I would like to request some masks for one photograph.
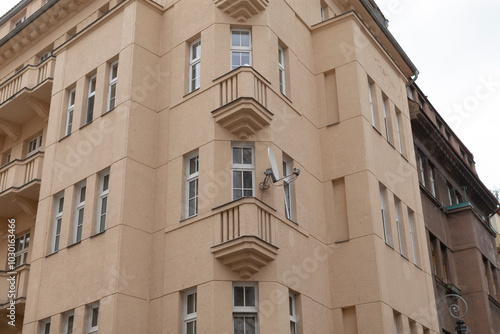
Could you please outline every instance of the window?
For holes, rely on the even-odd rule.
[[[11,151],[9,150],[5,152],[2,155],[2,160],[0,165],[2,165],[2,166],[6,164],[10,163],[12,155],[11,156]]]
[[[200,87],[201,63],[201,40],[199,39],[190,44],[189,67],[189,92],[192,92]]]
[[[108,209],[108,203],[109,183],[109,179],[110,173],[108,169],[100,173],[99,190],[98,206],[97,225],[96,234],[104,231],[106,226],[106,222]]]
[[[285,66],[285,53],[283,48],[282,47],[278,47],[279,72],[279,76],[280,90],[282,94],[286,95],[286,87]]]
[[[90,334],[96,334],[98,331],[98,326],[99,306],[99,302],[91,304],[88,307],[88,329],[87,333]]]
[[[377,128],[377,122],[376,118],[377,114],[376,111],[376,107],[374,104],[375,84],[369,77],[368,84],[369,99],[371,116],[372,126],[376,128]]]
[[[41,63],[48,59],[52,54],[52,50],[50,50],[46,52],[39,56],[39,63]]]
[[[237,68],[241,66],[251,66],[252,62],[251,47],[251,31],[247,29],[231,29],[231,69]]]
[[[441,243],[441,247],[442,263],[443,274],[442,277],[444,282],[448,282],[449,275],[448,270],[448,254],[446,246]]]
[[[51,252],[53,253],[58,251],[59,249],[60,236],[62,219],[64,200],[64,192],[63,192],[55,196],[54,201],[55,214],[54,217],[52,235],[52,247]]]
[[[21,266],[21,265],[25,264],[27,260],[28,252],[30,237],[30,233],[27,233],[15,239],[15,267]]]
[[[233,334],[254,334],[258,333],[258,323],[257,286],[255,283],[234,283],[233,290]]]
[[[68,103],[66,119],[65,133],[65,137],[71,133],[73,118],[75,99],[76,89],[71,89],[69,93],[68,99]]]
[[[410,334],[417,334],[417,326],[415,321],[409,319],[408,321],[409,321]]]
[[[437,276],[438,273],[437,268],[437,255],[436,251],[437,247],[437,239],[432,235],[430,235],[430,241],[431,253],[433,270],[433,274]]]
[[[433,165],[429,163],[428,168],[429,166],[429,177],[430,185],[431,189],[430,189],[432,194],[435,196],[436,196],[435,178],[434,173],[434,167]]]
[[[388,118],[387,109],[389,106],[389,101],[387,97],[388,96],[383,95],[383,101],[382,105],[384,116],[384,121],[385,129],[386,139],[388,142],[392,142],[392,139],[390,133],[389,122]]]
[[[452,185],[447,182],[447,191],[449,203],[450,206],[453,205],[453,199],[454,189]]]
[[[86,192],[86,182],[84,181],[77,186],[76,193],[77,198],[76,199],[76,207],[75,212],[74,229],[73,242],[77,242],[81,241],[83,224],[84,212]]]
[[[87,101],[87,107],[85,119],[85,124],[92,122],[93,118],[94,106],[95,102],[96,84],[96,75],[93,75],[89,80],[88,94]]]
[[[297,334],[297,323],[296,304],[296,297],[293,293],[289,293],[289,304],[290,324],[290,334]]]
[[[186,334],[196,334],[197,330],[197,292],[196,287],[195,289],[191,289],[185,292],[184,291],[183,312],[183,320],[184,324],[183,333]]]
[[[17,20],[13,23],[13,29],[17,28],[19,26],[26,20],[26,16],[24,14],[22,17]]]
[[[320,13],[321,15],[321,21],[324,21],[328,19],[329,18],[329,14],[328,9],[329,9],[325,2],[321,1]]]
[[[395,198],[395,207],[396,223],[398,234],[399,244],[400,254],[405,257],[407,257],[406,243],[405,234],[404,223],[401,219],[400,215],[401,207],[401,202],[399,199]]]
[[[401,133],[401,119],[402,115],[400,111],[396,109],[396,124],[398,143],[398,147],[400,154],[403,154],[403,141]]]
[[[244,197],[250,197],[254,196],[253,190],[254,178],[254,147],[247,144],[233,144],[232,149],[232,199],[235,200]]]
[[[40,150],[42,142],[42,135],[40,135],[28,142],[27,154],[27,158],[28,157],[34,154]]]
[[[384,233],[384,237],[386,244],[392,247],[393,247],[393,243],[391,233],[386,205],[386,188],[380,184],[379,188],[380,188],[381,213],[382,217],[383,229]]]
[[[73,333],[74,315],[74,311],[68,311],[64,316],[64,322],[63,324],[64,334],[71,334]]]
[[[420,178],[420,181],[424,187],[426,185],[425,178],[425,173],[423,165],[423,160],[420,154],[417,154],[418,166]]]
[[[199,158],[198,151],[194,152],[186,157],[186,217],[188,218],[197,215],[198,211],[198,186],[199,164]]]
[[[116,101],[116,97],[118,66],[118,61],[116,61],[111,64],[110,68],[109,81],[108,97],[107,104],[107,111],[109,111],[115,108]]]
[[[283,164],[284,184],[283,182],[284,192],[285,214],[288,219],[292,220],[293,218],[292,210],[293,202],[293,192],[291,179],[289,177],[285,177],[291,175],[293,171],[292,166],[292,160],[287,156],[283,154]]]
[[[50,327],[51,321],[50,323],[50,318],[49,318],[42,320],[40,323],[40,334],[50,334]]]
[[[413,211],[409,209],[408,210],[409,224],[412,249],[414,262],[416,265],[420,265],[419,260],[419,253],[418,236],[415,224],[415,215]]]
[[[402,318],[401,314],[394,311],[393,313],[395,332],[395,334],[401,334],[403,333],[402,326]]]

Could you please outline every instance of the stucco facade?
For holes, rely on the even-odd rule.
[[[406,85],[417,71],[384,27],[377,8],[365,1],[240,1],[52,0],[20,2],[19,7],[2,18],[0,49],[0,125],[2,164],[0,171],[1,258],[8,259],[8,219],[15,219],[17,296],[15,327],[7,325],[8,300],[3,297],[9,286],[2,285],[1,333],[68,333],[139,333],[439,333],[439,329],[408,106]],[[268,147],[274,151],[281,175],[291,176],[268,187],[259,187],[269,166]],[[8,261],[1,275],[9,277]],[[25,10],[27,18],[17,25]]]

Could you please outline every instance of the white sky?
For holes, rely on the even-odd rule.
[[[488,188],[500,188],[500,151],[497,147],[500,129],[500,29],[500,0],[375,0],[389,21],[389,28],[420,72],[417,83],[437,110],[444,118],[463,142],[474,155],[478,174]],[[0,16],[17,4],[18,0],[0,0]]]
[[[500,0],[375,0],[389,21],[389,29],[398,41],[420,72],[417,83],[436,109],[441,114],[457,135],[473,154],[478,174],[483,182],[489,189],[500,188],[500,152],[498,148],[500,128],[500,33]]]

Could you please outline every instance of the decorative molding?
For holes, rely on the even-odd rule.
[[[25,214],[33,218],[34,219],[36,219],[37,209],[37,202],[32,200],[27,199],[17,195],[12,196],[12,203],[16,204]]]
[[[3,130],[13,141],[17,141],[21,136],[21,127],[18,125],[12,122],[6,120],[0,119],[0,130]]]
[[[265,10],[270,0],[213,0],[216,6],[227,14],[234,18],[239,22],[245,22],[253,16],[258,14]]]
[[[47,103],[39,99],[32,97],[27,96],[24,100],[27,105],[32,108],[35,112],[42,120],[46,122],[48,121],[50,105]]]

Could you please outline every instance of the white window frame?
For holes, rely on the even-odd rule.
[[[415,224],[415,219],[414,215],[415,215],[413,211],[408,210],[409,226],[410,230],[410,234],[412,245],[412,249],[414,261],[415,264],[417,265],[421,264],[419,262],[418,249],[419,251],[418,244],[418,236]]]
[[[64,319],[63,326],[64,334],[70,334],[74,333],[74,310],[73,310],[66,312],[64,315]],[[71,321],[70,323],[70,319],[72,319]]]
[[[26,264],[29,248],[30,236],[30,232],[21,235],[15,239],[15,267],[18,267],[23,265]],[[22,248],[17,249],[21,244],[22,242]]]
[[[81,241],[83,228],[84,212],[85,208],[86,190],[86,180],[77,185],[76,190],[75,213],[74,221],[73,242],[74,243]]]
[[[430,189],[433,196],[436,196],[435,178],[434,173],[434,168],[429,162],[428,166],[429,172],[429,177],[430,185],[431,189]]]
[[[280,90],[282,94],[286,95],[286,82],[285,61],[285,53],[284,49],[280,46],[278,48],[278,58],[279,76]]]
[[[188,218],[198,215],[198,203],[199,181],[199,157],[198,150],[197,150],[185,156],[185,173],[186,177],[185,190],[185,217]],[[190,184],[194,184],[195,189],[195,193],[193,197],[191,197],[190,190]],[[190,213],[190,202],[193,200],[195,204],[194,212]],[[195,159],[195,164],[196,170],[191,172],[191,160]]]
[[[24,15],[13,23],[13,29],[17,28],[20,25],[26,20],[26,14]]]
[[[188,332],[188,323],[194,323],[194,332],[192,333],[196,334],[197,330],[197,289],[195,288],[191,288],[193,289],[186,290],[183,295],[183,334],[187,334]],[[188,300],[190,295],[194,295],[194,312],[190,313],[188,313]]]
[[[52,54],[52,50],[50,50],[48,51],[43,54],[39,56],[39,64],[43,62],[49,58]]]
[[[368,81],[368,87],[369,97],[371,116],[372,122],[372,126],[376,128],[375,109],[375,107],[373,101],[373,97],[372,86],[374,86],[374,82],[373,84],[369,79]]]
[[[382,106],[384,115],[384,121],[386,136],[386,140],[389,142],[391,142],[390,134],[389,130],[388,117],[386,108],[386,104],[390,102],[389,101],[388,98],[383,96]]]
[[[290,323],[290,334],[297,334],[297,325],[298,319],[296,309],[296,295],[290,292],[289,295],[289,303]]]
[[[423,164],[423,160],[420,154],[417,154],[418,166],[421,178],[421,182],[423,186],[426,186],[425,173],[424,167]]]
[[[405,234],[404,223],[401,219],[400,212],[401,201],[397,198],[396,197],[394,203],[395,207],[396,225],[397,226],[398,238],[400,254],[406,258],[407,257],[406,250],[406,243],[404,239],[402,238],[405,238]]]
[[[28,142],[27,153],[27,157],[28,157],[40,151],[40,150],[42,143],[42,134],[39,135]]]
[[[45,318],[47,319],[41,320],[40,325],[40,334],[50,334],[50,330],[51,320],[50,318]],[[47,327],[48,324],[48,329]]]
[[[76,96],[76,88],[74,88],[69,91],[68,98],[68,103],[66,117],[65,130],[64,135],[67,136],[71,133],[73,120],[74,116],[74,111]]]
[[[255,334],[259,334],[259,329],[258,308],[259,304],[258,303],[258,286],[256,282],[234,282],[232,287],[233,291],[232,295],[233,297],[232,310],[233,308],[233,333],[235,324],[234,320],[238,317],[255,317]],[[253,288],[255,297],[254,306],[246,306],[246,301],[244,301],[245,306],[235,306],[235,287]],[[243,294],[245,298],[246,296],[245,291]]]
[[[252,66],[252,34],[250,29],[231,29],[230,36],[230,41],[231,61],[230,59],[231,65],[231,70],[233,70],[239,67],[249,65],[247,66]],[[233,33],[237,33],[236,32],[240,33],[243,32],[248,32],[249,38],[249,45],[247,46],[234,46],[232,43],[232,39]],[[233,53],[248,53],[249,57],[249,64],[234,65],[233,62]]]
[[[189,92],[195,91],[200,88],[201,72],[201,39],[198,39],[190,44],[189,61]],[[196,50],[197,45],[199,46],[198,55],[194,54],[193,50]]]
[[[401,133],[400,120],[402,114],[398,111],[396,111],[396,116],[397,134],[398,138],[399,150],[400,154],[403,154],[403,149]]]
[[[87,124],[93,121],[93,115],[95,108],[95,103],[96,85],[97,81],[96,80],[96,75],[94,75],[89,78],[88,88],[87,103],[85,117],[85,124]],[[91,110],[90,112],[90,108],[91,106]]]
[[[99,302],[94,302],[96,303],[89,304],[88,307],[88,316],[87,323],[88,321],[87,328],[87,333],[90,334],[97,334],[98,330],[99,312]],[[97,324],[94,326],[92,325],[94,318],[93,319],[94,313],[94,309],[97,309]]]
[[[284,195],[285,215],[287,219],[293,220],[293,196],[294,196],[293,192],[292,183],[290,178],[284,178],[283,181]],[[283,177],[288,176],[292,174],[293,168],[293,160],[284,154],[283,155]]]
[[[231,148],[231,191],[232,201],[243,197],[255,197],[255,152],[254,145],[250,143],[232,143]],[[236,172],[251,172],[252,178],[252,196],[245,196],[244,193],[249,188],[244,188],[243,181],[243,173],[242,176],[242,188],[237,188],[242,190],[242,196],[236,198],[234,195],[235,190],[234,185],[234,178],[233,174]],[[236,163],[234,161],[234,148],[248,149],[251,149],[252,164]]]
[[[109,193],[110,173],[110,168],[100,172],[99,184],[98,203],[97,208],[98,208],[97,212],[96,233],[101,233],[106,229],[107,217],[109,210],[109,206],[108,197]],[[107,189],[106,186],[106,176],[107,178]],[[102,204],[105,203],[105,205]]]
[[[54,196],[54,216],[52,230],[51,253],[55,253],[59,250],[60,240],[60,235],[62,224],[62,220],[64,204],[64,191]]]
[[[380,184],[379,187],[380,191],[381,211],[383,228],[384,236],[385,243],[390,246],[393,247],[393,242],[390,227],[390,222],[387,216],[386,196],[387,190],[385,187]]]
[[[107,102],[107,111],[109,111],[113,110],[116,106],[117,87],[118,67],[118,60],[110,64],[109,77],[108,95]],[[114,78],[113,75],[114,69],[116,66],[116,75]],[[113,91],[114,88],[114,95],[112,95]]]
[[[394,310],[393,315],[394,321],[395,333],[396,334],[402,334],[403,332],[401,326],[401,314],[397,313]]]

